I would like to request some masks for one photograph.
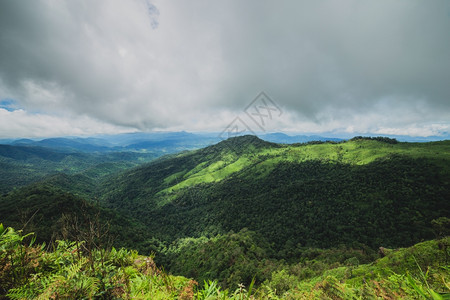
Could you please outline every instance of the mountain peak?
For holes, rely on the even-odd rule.
[[[252,135],[248,134],[250,135],[246,135],[231,137],[224,141],[237,141],[254,142],[265,142],[257,136],[256,135]]]
[[[271,147],[278,146],[277,144],[265,141],[254,135],[244,135],[242,136],[231,137],[218,143],[218,144],[208,147],[212,149],[221,150],[227,149],[240,154],[244,152],[250,148],[254,148],[258,149],[266,147]]]

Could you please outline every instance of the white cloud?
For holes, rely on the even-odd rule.
[[[75,116],[83,116],[97,122],[98,129],[92,128],[89,132],[104,130],[99,124],[148,130],[156,129],[219,130],[239,114],[258,92],[265,89],[284,110],[284,119],[273,122],[271,131],[306,128],[313,131],[353,128],[357,132],[388,130],[408,132],[418,124],[447,124],[450,117],[450,92],[447,81],[450,76],[450,41],[448,37],[450,4],[446,1],[436,0],[431,3],[413,0],[363,2],[354,0],[334,1],[216,1],[153,1],[145,0],[123,1],[89,0],[69,1],[38,0],[30,2],[0,1],[0,99],[15,99],[23,109],[63,121],[69,115],[67,122],[75,120]],[[16,124],[4,123],[0,135],[7,135]],[[22,131],[13,131],[21,135],[29,135],[35,130],[22,126]],[[441,130],[434,126],[433,132]]]
[[[1,130],[0,138],[5,138],[28,137],[26,138],[41,137],[74,136],[93,135],[102,133],[107,134],[114,134],[134,131],[132,129],[113,125],[93,119],[87,116],[79,116],[75,117],[65,116],[55,116],[37,113],[28,113],[22,109],[9,111],[0,107],[0,128],[8,130]]]

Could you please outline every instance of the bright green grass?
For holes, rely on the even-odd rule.
[[[450,141],[426,143],[406,143],[390,144],[376,141],[366,140],[359,140],[336,144],[329,143],[308,145],[288,145],[278,148],[264,148],[259,150],[253,149],[239,157],[232,154],[225,154],[216,161],[205,161],[200,163],[195,167],[191,169],[171,175],[163,181],[171,186],[161,192],[165,194],[187,187],[203,183],[207,183],[220,181],[235,173],[247,168],[251,168],[256,177],[268,175],[273,168],[278,164],[282,162],[295,162],[299,163],[312,160],[319,160],[325,162],[337,162],[346,164],[361,165],[368,164],[378,159],[392,155],[404,155],[413,158],[426,158],[438,161],[446,160],[450,159]],[[445,169],[446,174],[450,170]]]
[[[308,160],[313,160],[334,161],[358,165],[362,165],[370,163],[380,158],[393,154],[402,155],[406,155],[413,158],[419,158],[424,157],[433,159],[438,158],[450,159],[450,141],[431,143],[408,143],[388,144],[375,141],[349,141],[349,142],[338,144],[325,144],[298,146],[293,146],[289,145],[283,148],[273,150],[271,155],[278,154],[287,158],[286,160],[300,162]]]
[[[165,178],[164,181],[165,184],[169,185],[175,182],[180,181],[180,177],[182,177],[186,172],[186,170],[182,170],[184,171],[177,172]]]
[[[199,172],[205,168],[208,164],[208,161],[203,161],[205,162],[202,162],[185,174],[184,177],[187,178]]]
[[[195,169],[199,170],[197,173],[191,172],[185,175],[190,174],[185,180],[174,185],[162,191],[162,193],[175,191],[185,187],[203,183],[217,182],[240,170],[249,165],[250,161],[246,156],[244,156],[231,163],[227,163],[224,161],[217,161],[202,169],[197,169],[198,165]]]

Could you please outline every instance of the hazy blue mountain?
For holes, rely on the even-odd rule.
[[[105,140],[101,139],[94,138],[66,137],[61,137],[57,138],[49,138],[40,140],[22,139],[16,140],[8,143],[12,145],[29,146],[36,146],[50,148],[62,152],[101,152],[112,151],[116,150],[113,146]]]
[[[178,132],[140,132],[111,135],[99,135],[91,137],[62,137],[39,139],[6,139],[0,140],[0,144],[5,144],[21,146],[38,146],[52,149],[54,151],[70,153],[79,152],[89,153],[116,152],[143,152],[152,153],[158,156],[166,154],[176,153],[181,151],[199,149],[219,142],[224,140],[222,132],[200,132],[192,133],[184,131]],[[315,141],[331,141],[338,142],[346,139],[341,136],[337,136],[331,133],[324,135],[314,135],[288,134],[280,132],[267,133],[261,132],[256,135],[262,139],[270,142],[283,144],[304,143]],[[423,142],[450,139],[450,135],[439,137],[435,136],[427,137],[418,137],[394,135],[388,135],[388,137],[407,142]]]
[[[8,139],[2,140],[4,144],[23,146],[36,146],[48,148],[61,152],[118,152],[139,151],[152,152],[157,155],[201,148],[220,141],[218,134],[195,134],[182,131],[183,132],[142,132],[111,135],[104,135],[92,137],[64,137],[40,139]]]
[[[286,144],[300,143],[304,143],[312,141],[341,141],[344,139],[338,138],[326,137],[315,135],[310,136],[304,135],[293,135],[293,136],[282,133],[268,133],[266,134],[258,135],[258,137],[262,139],[270,142]]]

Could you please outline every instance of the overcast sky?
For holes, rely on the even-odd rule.
[[[316,133],[326,132],[400,134],[419,136],[439,135],[450,131],[450,1],[398,0],[334,0],[288,1],[232,0],[222,1],[200,0],[187,1],[147,0],[30,0],[16,1],[0,0],[0,137],[28,137],[74,135],[151,130],[221,131],[237,119],[252,130]],[[263,90],[271,99],[252,101]]]

